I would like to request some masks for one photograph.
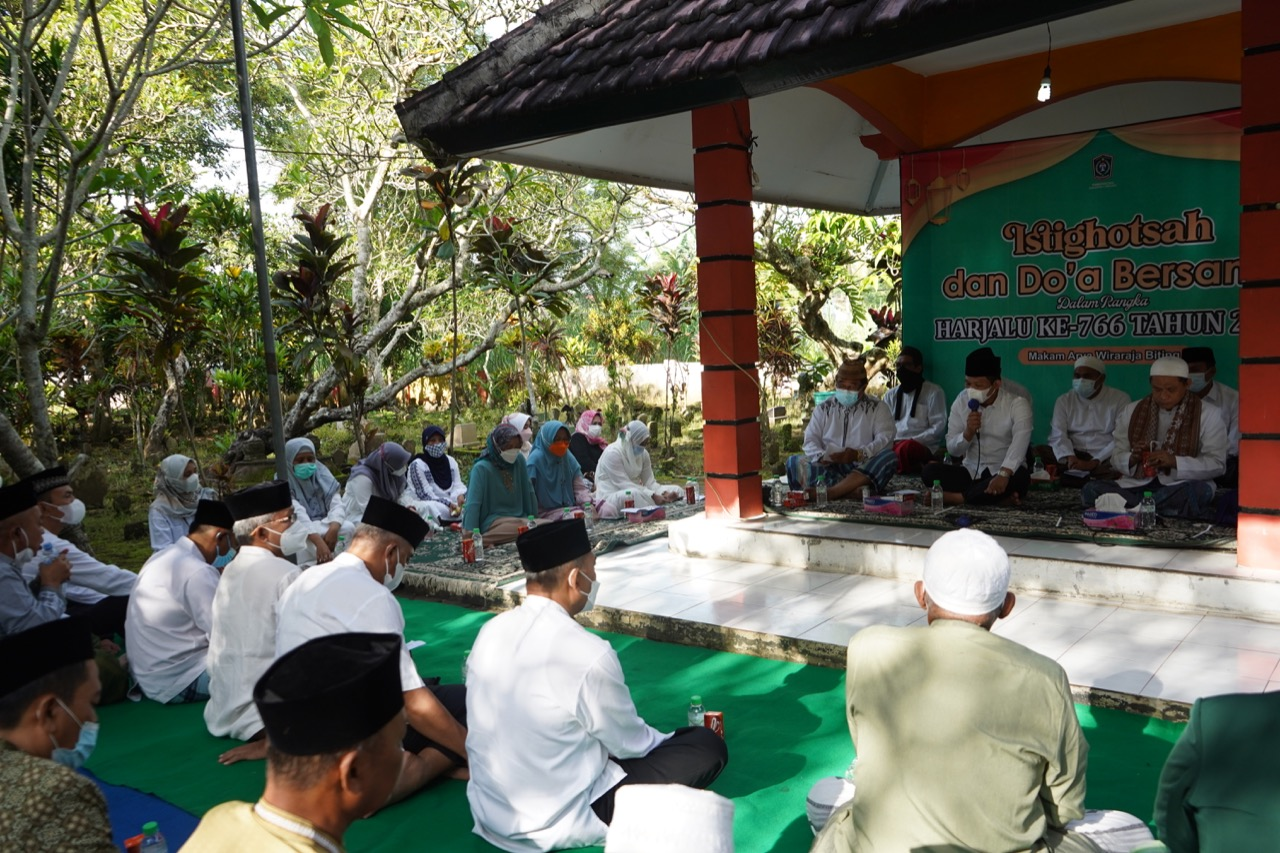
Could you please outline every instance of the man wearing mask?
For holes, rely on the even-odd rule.
[[[76,772],[90,756],[96,743],[98,727],[96,709],[100,688],[90,629],[83,619],[58,619],[0,639],[0,716],[0,848],[13,851],[64,850],[116,853],[104,797],[92,781]]]
[[[543,851],[603,844],[613,816],[615,795],[622,786],[662,783],[705,788],[716,779],[729,760],[724,740],[705,727],[685,727],[669,735],[653,728],[639,716],[629,692],[617,654],[607,641],[588,632],[572,617],[591,608],[599,588],[591,545],[581,518],[545,524],[521,534],[516,541],[529,592],[521,606],[492,618],[481,630],[468,659],[467,684],[469,705],[467,747],[472,766],[467,793],[478,836],[506,851]]]
[[[272,481],[236,492],[224,500],[234,520],[233,530],[239,550],[224,570],[214,597],[207,663],[210,698],[204,710],[204,718],[211,735],[251,741],[221,755],[219,761],[229,763],[248,758],[264,758],[266,753],[262,722],[252,700],[253,687],[275,658],[278,604],[284,592],[300,573],[296,566],[284,558],[305,548],[306,530],[300,526],[301,538],[289,533],[296,519],[288,482]]]
[[[126,630],[125,618],[130,596],[137,582],[136,573],[106,564],[59,536],[65,527],[79,524],[84,520],[86,509],[84,503],[76,498],[66,468],[59,466],[46,469],[25,479],[31,484],[41,508],[42,542],[35,545],[36,557],[23,566],[24,577],[30,582],[35,580],[39,571],[40,552],[43,543],[51,544],[55,553],[66,553],[71,569],[70,579],[63,589],[68,615],[86,617],[95,635],[109,640],[118,634],[124,637]]]
[[[897,468],[898,461],[892,448],[895,432],[893,418],[886,404],[864,393],[869,381],[863,359],[847,359],[840,365],[835,378],[835,395],[816,407],[804,433],[803,453],[790,456],[785,464],[791,489],[809,490],[821,477],[827,483],[829,499],[834,500],[857,494],[865,485],[880,493],[885,489]]]
[[[897,458],[897,473],[917,473],[923,465],[932,461],[945,436],[947,419],[947,407],[944,393],[940,386],[924,379],[924,358],[919,349],[911,346],[903,346],[895,364],[899,384],[885,392],[884,403],[892,413],[896,431],[892,449]]]
[[[152,556],[139,571],[138,585],[130,599],[127,616],[127,648],[131,669],[141,691],[149,698],[160,703],[177,704],[209,699],[209,679],[207,664],[213,605],[221,569],[235,556],[234,521],[228,508],[222,502],[203,500],[198,504],[188,535]]]
[[[1238,465],[1240,434],[1239,421],[1239,391],[1216,380],[1216,359],[1212,347],[1185,347],[1182,357],[1188,366],[1191,392],[1204,401],[1212,404],[1219,409],[1226,424],[1229,442],[1225,473],[1216,479],[1217,484],[1226,488],[1235,488],[1238,482]]]
[[[1113,434],[1120,411],[1131,402],[1129,394],[1106,385],[1106,366],[1101,360],[1093,356],[1083,356],[1075,361],[1072,390],[1059,397],[1055,404],[1049,435],[1049,447],[1063,474],[1061,483],[1080,487],[1089,479],[1110,479],[1117,475],[1109,464],[1114,444]]]
[[[40,522],[40,512],[30,483],[21,482],[0,488],[0,637],[29,629],[46,622],[61,619],[67,607],[61,591],[70,576],[70,563],[64,553],[38,567],[37,584],[30,584],[23,574],[22,568],[34,558],[43,534]]]
[[[1208,518],[1215,489],[1213,480],[1224,472],[1229,444],[1226,424],[1220,410],[1191,392],[1188,364],[1180,357],[1165,357],[1154,362],[1150,369],[1151,394],[1124,407],[1116,423],[1112,466],[1122,474],[1118,481],[1090,482],[1082,491],[1083,506],[1091,509],[1101,494],[1120,493],[1129,509],[1138,506],[1146,491],[1151,491],[1158,514],[1189,519]]]
[[[1030,480],[1026,459],[1033,423],[1031,408],[1026,398],[1002,391],[1001,360],[987,347],[968,354],[965,365],[965,389],[952,404],[948,421],[947,450],[954,457],[961,459],[961,464],[930,463],[923,468],[922,477],[926,491],[939,481],[947,504],[970,504],[1019,503],[1029,487]]]
[[[426,521],[412,510],[373,495],[348,548],[330,562],[308,569],[286,592],[281,602],[276,653],[283,655],[315,638],[347,632],[369,632],[404,637],[405,623],[403,613],[392,592],[399,585],[412,554],[430,529]],[[406,755],[391,801],[399,800],[441,776],[466,779],[466,690],[461,684],[426,686],[403,642],[399,654],[400,679],[408,725],[403,742]]]

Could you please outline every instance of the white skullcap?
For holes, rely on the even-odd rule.
[[[1185,379],[1189,377],[1189,367],[1183,358],[1175,356],[1170,356],[1156,360],[1151,366],[1149,376],[1173,377]]]
[[[990,535],[971,529],[961,529],[944,534],[931,546],[926,554],[923,581],[926,592],[934,604],[943,609],[960,615],[975,616],[985,615],[995,610],[1004,602],[1008,589],[1011,571],[1007,554]]]
[[[1083,367],[1095,370],[1105,375],[1106,373],[1106,365],[1098,358],[1091,355],[1086,355],[1077,359],[1074,364],[1075,369]]]
[[[733,827],[734,803],[716,793],[675,784],[653,785],[623,785],[616,791],[613,817],[607,833],[604,851],[610,853],[734,853]]]
[[[843,777],[825,777],[814,784],[806,798],[806,817],[815,836],[824,828],[834,812],[852,799],[855,793],[855,784]]]

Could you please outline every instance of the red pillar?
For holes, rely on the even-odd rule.
[[[704,460],[708,517],[750,518],[762,514],[761,448],[755,282],[749,111],[746,100],[695,110],[692,114],[698,272],[699,344],[703,368]]]
[[[1240,513],[1238,535],[1238,563],[1251,568],[1280,568],[1280,426],[1280,399],[1275,389],[1280,386],[1280,337],[1274,332],[1280,317],[1280,164],[1280,52],[1280,4],[1272,0],[1242,0],[1243,67],[1242,72],[1242,109],[1244,132],[1241,154],[1241,244],[1242,288],[1240,298],[1240,426],[1242,434],[1240,461]]]

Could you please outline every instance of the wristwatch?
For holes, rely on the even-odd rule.
[[[1001,467],[998,472],[998,476],[1006,478],[1010,478],[1013,472],[1006,467]]]

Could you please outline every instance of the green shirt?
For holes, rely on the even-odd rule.
[[[1234,694],[1198,699],[1193,706],[1187,727],[1171,752],[1161,776],[1155,806],[1155,819],[1159,836],[1174,853],[1228,853],[1280,849],[1280,707],[1280,693]]]
[[[26,754],[7,742],[0,740],[0,851],[85,851],[89,853],[120,853],[112,841],[112,834],[104,797],[92,781],[51,760]]]
[[[1087,746],[1079,726],[1066,674],[1056,662],[968,622],[936,619],[930,627],[871,627],[858,632],[848,647],[846,696],[849,727],[858,757],[847,850],[869,851],[962,850],[1004,853],[1027,852],[1051,829],[1083,816]]]
[[[482,533],[488,530],[496,520],[506,517],[523,518],[536,515],[538,511],[531,482],[523,456],[517,456],[511,471],[504,474],[486,458],[478,459],[471,468],[467,491],[467,499],[463,512],[462,526],[466,530],[480,529]],[[508,488],[507,479],[512,483]]]

